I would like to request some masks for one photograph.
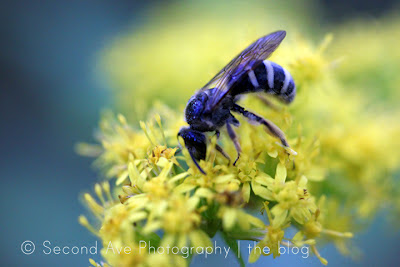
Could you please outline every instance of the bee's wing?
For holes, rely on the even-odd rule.
[[[228,93],[238,79],[245,73],[253,69],[264,60],[270,56],[272,52],[274,52],[286,35],[286,31],[278,31],[260,38],[249,46],[233,59],[218,73],[200,90],[208,89],[212,86],[217,88],[208,103],[207,110],[211,110],[220,103],[220,102]]]

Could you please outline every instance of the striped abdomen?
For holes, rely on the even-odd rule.
[[[276,63],[267,60],[263,60],[255,69],[250,71],[241,78],[235,86],[231,90],[232,95],[234,96],[246,93],[265,91],[267,93],[276,95],[280,99],[286,103],[292,102],[294,98],[296,93],[296,89],[295,84],[289,72]]]

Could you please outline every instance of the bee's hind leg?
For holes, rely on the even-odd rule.
[[[235,148],[237,152],[237,157],[234,162],[233,165],[235,166],[237,162],[240,157],[241,151],[240,142],[239,144],[238,138],[235,132],[230,123],[227,123],[226,125],[228,134],[231,139],[233,142],[235,146]]]
[[[267,130],[268,133],[273,136],[279,138],[284,147],[289,147],[289,145],[284,134],[280,128],[270,121],[259,116],[253,113],[246,110],[242,107],[236,104],[234,104],[234,106],[232,110],[241,114],[245,117],[251,122],[253,122],[261,124],[265,126]]]

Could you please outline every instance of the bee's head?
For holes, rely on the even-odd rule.
[[[197,161],[199,160],[203,160],[206,158],[207,142],[206,136],[201,132],[191,129],[187,127],[182,127],[178,133],[178,136],[182,137],[184,141],[186,147],[192,159],[200,171],[205,174],[205,173],[199,165]]]
[[[189,100],[185,110],[185,117],[186,121],[188,124],[192,124],[199,120],[204,110],[206,102],[208,98],[207,94],[203,92],[202,92],[195,95]]]

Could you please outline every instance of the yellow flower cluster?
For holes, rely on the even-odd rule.
[[[84,200],[96,221],[90,222],[82,215],[79,221],[103,241],[102,256],[107,263],[98,264],[91,260],[93,266],[107,266],[188,265],[192,256],[203,253],[201,249],[211,246],[211,240],[218,232],[231,247],[238,240],[252,240],[258,242],[249,255],[249,261],[254,262],[262,255],[280,256],[279,245],[284,244],[293,247],[308,246],[324,265],[328,261],[319,254],[317,247],[332,242],[342,254],[353,256],[355,249],[348,241],[359,228],[356,221],[368,219],[386,206],[399,207],[400,200],[395,195],[393,176],[400,164],[399,111],[393,108],[389,112],[370,105],[372,100],[365,90],[363,82],[349,82],[352,77],[370,75],[358,70],[354,59],[363,64],[363,58],[357,46],[366,38],[340,35],[337,42],[330,34],[317,45],[299,36],[289,36],[271,58],[288,69],[296,82],[298,93],[293,104],[287,107],[269,98],[275,108],[266,108],[263,102],[249,95],[241,103],[274,122],[286,133],[293,152],[287,151],[260,126],[251,125],[238,117],[241,125],[237,130],[242,148],[242,156],[234,167],[214,149],[217,142],[230,155],[235,155],[235,150],[226,133],[222,132],[219,140],[210,135],[206,159],[198,164],[208,173],[204,176],[196,167],[184,147],[179,148],[177,132],[184,124],[182,111],[190,95],[234,55],[254,39],[273,30],[270,25],[277,25],[273,17],[265,19],[266,10],[239,4],[230,6],[231,16],[237,16],[237,24],[219,29],[211,25],[223,25],[227,15],[219,15],[220,6],[204,17],[202,25],[181,23],[197,16],[195,12],[210,5],[196,2],[187,7],[157,10],[157,20],[145,27],[143,32],[121,37],[106,52],[104,59],[116,90],[119,108],[127,117],[105,113],[101,120],[97,137],[99,145],[78,144],[77,149],[80,154],[97,157],[95,164],[106,178],[116,182],[113,191],[107,182],[96,184],[94,190],[97,199],[85,193]],[[155,248],[177,247],[179,253],[153,252],[148,249],[150,244]],[[344,42],[355,55],[349,55],[341,61],[339,51]],[[240,31],[247,20],[258,26],[251,32]],[[387,94],[396,94],[389,88],[395,82],[380,76],[388,85]],[[122,253],[113,253],[115,248],[132,248]],[[258,207],[266,216],[263,220],[253,208]],[[288,229],[296,229],[296,234],[290,237]],[[293,24],[288,22],[285,29],[293,28]],[[139,117],[146,122],[135,123]],[[382,76],[385,70],[376,69]],[[379,55],[374,55],[374,60],[379,61]],[[176,20],[170,22],[171,13]],[[395,54],[397,46],[391,47]]]
[[[156,115],[147,123],[141,122],[137,130],[127,124],[126,120],[121,114],[115,119],[108,115],[103,118],[101,125],[110,125],[101,130],[107,130],[108,134],[98,134],[102,144],[96,164],[107,166],[106,173],[110,174],[111,166],[118,166],[115,174],[119,202],[112,198],[108,183],[94,186],[99,202],[86,193],[84,199],[99,224],[97,228],[89,224],[86,218],[80,217],[81,223],[86,226],[103,241],[102,256],[113,266],[147,265],[149,261],[159,260],[176,264],[176,255],[162,254],[150,254],[140,246],[140,242],[147,240],[159,247],[209,247],[213,236],[218,232],[222,233],[227,240],[247,239],[260,240],[259,247],[268,246],[273,256],[279,256],[279,245],[284,238],[293,245],[311,245],[317,254],[314,240],[322,232],[336,232],[326,228],[316,219],[316,214],[320,212],[315,201],[308,190],[306,173],[312,173],[315,157],[298,157],[288,154],[275,139],[268,137],[261,128],[244,124],[238,129],[243,145],[243,154],[236,167],[228,164],[227,160],[218,154],[214,148],[216,139],[211,139],[206,160],[199,163],[208,175],[203,175],[194,165],[185,149],[181,150],[183,155],[176,155],[177,148],[168,144],[176,144],[176,136],[164,130],[160,116]],[[265,222],[251,214],[245,207],[251,202],[260,205],[264,204],[269,216]],[[305,240],[298,235],[293,240],[284,236],[285,230],[292,223],[303,233]],[[110,252],[110,244],[119,247],[129,247],[136,251],[134,254],[118,255]],[[297,140],[293,147],[300,151],[309,151],[308,143]],[[80,145],[80,152],[88,154],[96,148],[89,145]],[[233,148],[226,138],[222,138],[222,144],[232,153]],[[137,147],[129,146],[143,137],[146,139]],[[335,237],[345,238],[350,236],[339,232]],[[259,255],[252,254],[250,261],[256,260]],[[310,234],[312,228],[318,228],[317,233]],[[136,157],[144,151],[148,151],[141,157]],[[310,151],[315,151],[313,144]],[[103,196],[104,190],[107,200]]]

